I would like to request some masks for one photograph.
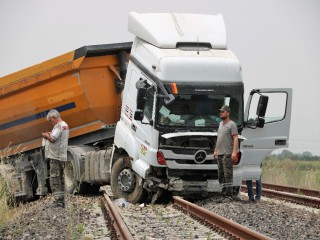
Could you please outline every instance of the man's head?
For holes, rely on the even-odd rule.
[[[49,111],[47,115],[47,120],[53,125],[57,124],[61,119],[60,114],[56,109],[53,109]]]
[[[229,119],[230,111],[230,107],[226,105],[222,106],[219,110],[220,114],[220,118],[223,120],[227,119],[228,117]]]

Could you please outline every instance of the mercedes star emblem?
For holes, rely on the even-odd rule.
[[[194,161],[199,164],[203,163],[206,159],[207,154],[206,151],[202,150],[200,150],[196,152],[195,155]]]

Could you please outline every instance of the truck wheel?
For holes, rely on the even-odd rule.
[[[68,153],[67,162],[66,160],[64,172],[65,188],[65,192],[70,194],[83,193],[87,191],[89,185],[86,183],[79,182],[77,178],[76,172],[76,168],[75,164],[76,164],[71,154]]]
[[[75,176],[74,161],[72,157],[68,154],[68,158],[65,164],[64,175],[65,179],[65,192],[70,194],[74,194],[76,191],[77,185],[77,181]]]
[[[126,156],[122,156],[116,161],[112,167],[111,174],[111,188],[115,198],[124,198],[128,201],[135,204],[142,201],[146,193],[143,187],[143,181],[141,177],[136,173],[132,170],[130,158]]]

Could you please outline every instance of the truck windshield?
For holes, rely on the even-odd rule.
[[[165,126],[169,126],[202,127],[216,127],[222,121],[219,117],[219,109],[224,105],[230,106],[231,111],[230,118],[238,125],[242,124],[242,99],[241,95],[213,95],[175,95],[175,100],[168,105],[165,104],[163,98],[159,97],[158,112],[158,116],[157,121],[159,125]]]

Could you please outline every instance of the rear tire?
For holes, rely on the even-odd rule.
[[[129,202],[134,204],[143,201],[146,195],[146,191],[143,187],[143,179],[136,173],[132,170],[131,161],[128,156],[122,156],[113,164],[111,172],[111,188],[115,198],[125,198]]]
[[[75,165],[74,160],[71,155],[68,154],[68,156],[67,160],[65,164],[64,174],[65,188],[65,192],[71,194],[77,193],[76,192],[76,191],[78,183],[76,179],[75,170]]]
[[[85,182],[78,181],[76,173],[76,169],[75,162],[71,154],[68,154],[67,160],[65,164],[64,174],[65,188],[65,193],[71,194],[84,193],[88,190],[89,184]]]

